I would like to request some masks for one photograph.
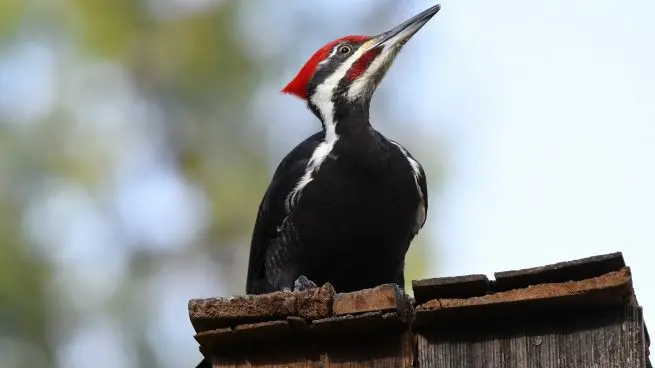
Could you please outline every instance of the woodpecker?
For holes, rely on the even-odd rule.
[[[425,172],[419,163],[402,145],[385,137],[370,125],[369,108],[372,95],[405,43],[440,10],[440,5],[435,5],[388,31],[376,36],[347,36],[330,42],[313,54],[296,76],[282,91],[301,98],[321,123],[323,129],[297,145],[279,164],[260,204],[252,237],[246,286],[246,294],[261,294],[277,291],[294,291],[306,289],[329,282],[339,292],[348,292],[393,282],[403,288],[405,255],[412,240],[423,226],[427,216],[428,198]],[[197,368],[212,367],[206,359]]]
[[[321,122],[322,130],[299,144],[281,161],[261,202],[252,237],[246,287],[247,294],[300,290],[330,282],[337,292],[348,292],[393,282],[403,288],[405,256],[411,241],[423,226],[427,216],[428,198],[425,172],[417,160],[400,144],[385,137],[371,126],[369,119],[369,107],[373,93],[405,43],[440,10],[440,5],[435,5],[388,31],[376,36],[347,36],[330,42],[313,54],[296,76],[282,91],[305,100],[308,107]]]

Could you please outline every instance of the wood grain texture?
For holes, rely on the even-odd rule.
[[[433,328],[418,335],[418,351],[417,358],[420,368],[465,368],[469,367],[498,368],[646,368],[645,343],[642,314],[639,307],[628,305],[611,309],[556,316],[545,316],[541,322],[497,321],[488,325],[462,326],[456,331],[450,330],[455,326],[450,326],[448,330],[438,331]]]
[[[188,306],[190,321],[196,332],[200,333],[207,331],[244,324],[281,320],[291,316],[299,317],[309,320],[324,318],[332,316],[332,305],[335,292],[330,284],[326,284],[321,287],[299,292],[277,292],[260,295],[244,295],[226,298],[193,299],[189,301]]]
[[[626,266],[621,252],[615,253],[600,255],[569,261],[531,268],[510,271],[498,272],[494,273],[494,287],[500,291],[527,287],[533,285],[547,283],[554,283],[570,281],[577,281],[599,276],[613,271],[617,271]]]
[[[339,316],[351,314],[357,314],[375,311],[385,312],[388,311],[394,311],[399,313],[403,313],[406,306],[406,296],[396,284],[386,284],[374,288],[348,293],[335,294],[332,309],[333,316]]]
[[[432,278],[412,281],[412,288],[414,292],[414,297],[417,303],[421,304],[433,299],[454,298],[466,298],[488,294],[491,290],[490,282],[486,276],[482,274],[475,274],[462,276]]]
[[[568,313],[568,309],[593,308],[612,305],[618,306],[632,301],[634,295],[631,274],[628,266],[618,270],[599,276],[584,280],[542,284],[475,297],[460,299],[437,299],[431,300],[416,307],[415,314],[414,326],[425,326],[431,324],[437,325],[459,323],[472,323],[476,320],[483,323],[488,320],[530,314],[539,316],[545,313],[554,312]]]
[[[262,344],[235,347],[231,354],[223,354],[215,356],[213,362],[213,368],[244,368],[248,367],[267,368],[411,368],[413,360],[413,335],[408,332],[398,334],[391,334],[387,333],[371,336],[344,336],[342,340],[320,341],[300,341],[296,343]]]

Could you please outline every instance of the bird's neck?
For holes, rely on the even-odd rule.
[[[369,102],[341,103],[335,100],[330,106],[325,106],[321,109],[317,108],[312,108],[312,110],[319,119],[328,139],[332,137],[349,138],[358,136],[362,133],[368,131],[370,127],[369,118]]]

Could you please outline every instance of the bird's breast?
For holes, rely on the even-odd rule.
[[[333,237],[346,238],[395,236],[401,238],[411,231],[416,217],[416,211],[420,200],[411,166],[404,157],[383,156],[377,160],[363,156],[352,157],[335,149],[313,175],[312,181],[305,187],[294,211],[295,219],[302,237],[307,238],[321,237],[328,233]]]

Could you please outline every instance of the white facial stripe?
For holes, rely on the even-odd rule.
[[[322,65],[328,62],[336,53],[339,47],[339,44],[338,44],[334,46],[332,52],[324,59],[320,62],[319,62],[318,66]]]
[[[365,72],[354,81],[353,82],[347,92],[347,98],[352,101],[367,94],[373,92],[370,90],[376,87],[370,81],[377,72],[393,60],[394,55],[398,49],[392,46],[390,47],[385,47],[382,52],[378,55],[368,67]]]
[[[389,51],[385,48],[382,53],[376,57],[363,74],[358,77],[351,85],[347,93],[347,98],[352,101],[359,97],[361,97],[367,89],[372,87],[369,82],[371,78],[379,68],[383,65],[384,61],[388,58]]]
[[[286,204],[288,213],[294,204],[299,200],[302,189],[310,183],[313,179],[313,174],[317,172],[323,162],[328,156],[332,150],[338,138],[336,131],[336,124],[334,121],[334,105],[332,101],[333,96],[339,84],[355,61],[361,57],[371,44],[370,40],[361,46],[352,56],[344,61],[337,70],[319,85],[310,97],[311,102],[317,107],[322,118],[325,129],[325,135],[324,139],[316,148],[312,154],[307,166],[305,172],[287,198]],[[334,55],[338,48],[338,44],[334,49],[330,56]]]
[[[353,82],[350,87],[347,94],[347,98],[351,101],[371,93],[376,86],[372,83],[372,79],[382,68],[386,68],[393,60],[396,54],[405,42],[417,32],[429,19],[426,19],[425,21],[413,24],[409,26],[382,44],[383,50],[373,61],[369,66],[366,71]]]

